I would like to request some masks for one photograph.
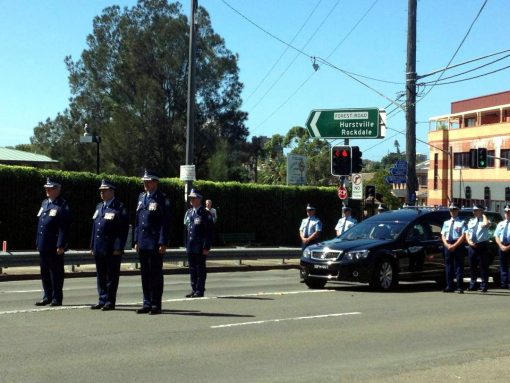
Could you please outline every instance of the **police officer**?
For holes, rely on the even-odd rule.
[[[316,217],[316,208],[309,203],[306,208],[307,217],[302,220],[299,230],[300,237],[302,244],[303,251],[306,247],[318,242],[320,236],[322,231],[322,223],[319,218]]]
[[[163,289],[163,257],[165,253],[169,235],[170,221],[170,203],[165,194],[158,189],[159,183],[159,177],[156,173],[146,170],[142,178],[145,191],[139,195],[136,211],[136,215],[134,231],[134,246],[140,257],[142,286],[143,292],[143,306],[135,312],[141,314],[148,313],[152,315],[156,315],[161,313],[161,305]]]
[[[36,237],[36,247],[40,254],[40,268],[44,294],[42,299],[34,304],[38,306],[44,306],[49,304],[52,306],[61,306],[63,298],[64,268],[64,254],[68,246],[69,230],[71,221],[71,217],[68,204],[61,196],[61,184],[54,179],[48,178],[44,186],[47,198],[42,203],[39,211],[37,215],[38,219],[38,223]]]
[[[468,249],[470,272],[470,284],[468,290],[471,291],[476,291],[477,279],[479,273],[482,280],[480,289],[483,293],[487,292],[488,287],[489,265],[488,245],[489,237],[489,230],[490,222],[484,213],[484,207],[477,205],[473,205],[473,213],[474,217],[468,222],[466,234],[466,238],[468,245]]]
[[[449,208],[451,219],[445,221],[441,231],[442,241],[444,245],[445,267],[446,286],[443,292],[454,292],[454,286],[453,282],[455,276],[457,283],[457,287],[455,291],[458,293],[464,293],[463,284],[463,273],[464,265],[465,247],[463,244],[465,238],[466,224],[464,220],[459,217],[459,209],[457,205],[451,204]]]
[[[356,224],[357,224],[357,220],[351,216],[352,212],[351,208],[347,206],[343,206],[342,209],[343,217],[339,219],[335,228],[337,236],[341,235],[341,234],[349,229]]]
[[[386,211],[387,211],[387,209],[383,204],[379,204],[377,210],[378,214],[380,214]]]
[[[184,217],[185,235],[185,245],[188,258],[191,288],[193,290],[185,297],[192,298],[204,297],[206,279],[207,275],[206,270],[206,259],[211,247],[213,231],[213,218],[210,212],[205,208],[201,204],[203,196],[196,188],[190,191],[189,197],[191,208],[187,210]]]
[[[507,289],[510,287],[509,282],[510,250],[510,205],[507,204],[504,209],[505,220],[499,222],[496,228],[495,233],[495,240],[498,246],[499,255],[500,263],[500,284],[501,288]]]
[[[103,179],[99,188],[102,202],[97,205],[93,217],[93,222],[91,238],[91,252],[95,258],[97,274],[97,286],[99,298],[97,305],[92,305],[90,309],[107,311],[115,309],[117,289],[119,281],[121,258],[126,243],[129,227],[127,211],[122,202],[115,198],[115,184]]]

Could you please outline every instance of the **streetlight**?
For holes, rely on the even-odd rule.
[[[84,127],[84,132],[83,136],[80,137],[80,143],[96,143],[96,174],[99,174],[100,168],[100,144],[101,140],[100,136],[93,134],[92,135],[89,131],[88,124],[86,123]]]

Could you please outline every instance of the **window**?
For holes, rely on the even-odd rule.
[[[471,118],[466,118],[465,121],[465,127],[472,127],[476,126],[476,118],[474,117],[469,117]]]
[[[508,165],[510,162],[510,161],[506,161],[509,160],[510,160],[510,149],[501,149],[500,154],[500,158],[504,158],[500,160],[500,167],[507,167],[507,163]],[[504,160],[505,158],[506,160]]]
[[[454,167],[469,167],[469,152],[460,152],[458,153],[454,153]]]
[[[495,150],[488,150],[487,153],[487,167],[492,168],[496,167],[495,166]]]
[[[438,188],[438,153],[435,153],[434,156],[434,190],[437,190]]]

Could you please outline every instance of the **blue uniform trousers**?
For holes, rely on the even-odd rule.
[[[463,277],[464,265],[465,247],[461,245],[456,248],[454,252],[448,251],[445,247],[444,251],[445,261],[446,287],[446,289],[454,290],[454,278],[455,276],[457,288],[461,290],[463,289]],[[453,240],[450,244],[455,243]]]
[[[58,303],[62,303],[63,297],[64,271],[64,255],[57,255],[56,250],[51,252],[40,252],[40,271],[44,293],[43,300]]]
[[[149,308],[153,307],[161,309],[161,305],[163,289],[163,273],[162,269],[163,265],[163,255],[159,254],[158,250],[139,250],[139,254],[141,267],[141,275],[143,295],[143,307]]]
[[[504,252],[500,250],[499,249],[500,269],[500,286],[503,288],[508,288],[510,287],[509,282],[509,270],[510,252]]]
[[[476,247],[468,246],[469,261],[470,271],[470,282],[469,289],[475,289],[477,285],[477,279],[479,275],[481,279],[480,289],[484,290],[488,288],[489,266],[488,243],[487,241],[478,243]]]
[[[193,292],[200,295],[203,295],[205,291],[205,285],[207,276],[206,265],[206,255],[200,254],[196,254],[188,253],[188,260],[190,276],[190,281]]]
[[[121,259],[122,255],[115,255],[111,254],[100,254],[102,255],[95,254],[97,277],[97,287],[99,298],[99,303],[104,305],[107,304],[113,306],[116,304],[116,296],[119,282]]]

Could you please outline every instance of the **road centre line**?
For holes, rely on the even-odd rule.
[[[163,300],[164,303],[181,302],[197,302],[207,300],[230,298],[237,298],[263,296],[276,295],[280,296],[310,293],[321,293],[334,292],[334,290],[302,290],[298,291],[276,292],[264,292],[245,294],[235,294],[216,296],[197,298],[180,298]],[[0,311],[0,315],[29,313],[34,313],[50,311],[70,310],[79,309],[89,309],[91,305],[71,305],[67,306],[50,307],[27,309]],[[117,306],[132,306],[141,305],[143,302],[133,302],[127,303],[118,301]]]
[[[289,318],[273,319],[257,321],[247,322],[233,323],[229,324],[219,325],[210,326],[210,329],[235,327],[253,325],[271,323],[277,323],[287,321],[295,321],[300,320],[315,319],[335,317],[345,316],[352,315],[361,315],[361,312],[350,312],[346,313],[339,313],[318,315],[310,316]]]

